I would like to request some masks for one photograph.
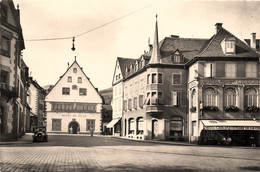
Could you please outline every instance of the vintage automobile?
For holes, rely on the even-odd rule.
[[[32,136],[33,138],[33,142],[40,141],[45,141],[47,142],[48,140],[48,136],[46,132],[46,127],[40,126],[36,127],[34,127],[33,130],[33,136]]]

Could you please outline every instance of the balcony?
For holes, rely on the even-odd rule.
[[[146,107],[146,113],[150,114],[151,116],[155,116],[159,115],[163,113],[164,105],[163,100],[156,98],[150,98],[152,99],[148,99]]]
[[[6,96],[8,99],[7,98],[8,102],[11,98],[15,98],[19,96],[18,95],[16,91],[15,87],[10,86],[5,83],[2,83],[1,81],[0,86],[0,95],[2,96]]]

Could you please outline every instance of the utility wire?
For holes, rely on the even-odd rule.
[[[83,35],[98,29],[110,24],[119,20],[125,18],[138,12],[143,10],[148,7],[152,5],[151,3],[150,5],[148,5],[144,7],[129,13],[125,15],[120,17],[108,22],[103,24],[99,26],[84,32],[79,34],[75,36],[65,37],[49,38],[43,39],[45,38],[41,39],[34,39],[24,40],[27,41],[44,41],[59,40],[72,39],[74,37],[79,37]]]

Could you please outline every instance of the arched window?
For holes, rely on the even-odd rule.
[[[234,89],[230,88],[229,88],[225,90],[224,99],[224,105],[227,106],[233,106],[231,105],[236,106],[236,93]]]
[[[249,89],[247,89],[245,93],[245,106],[253,107],[251,106],[257,106],[257,93],[255,89],[251,88]]]
[[[143,134],[143,123],[144,121],[142,117],[141,117],[137,119],[137,134]]]
[[[204,106],[216,106],[216,93],[214,89],[212,88],[207,88],[204,93]]]
[[[196,90],[194,89],[191,94],[191,107],[196,107],[197,100],[196,99]]]
[[[129,128],[129,134],[134,134],[134,119],[132,118],[130,119],[129,120],[129,126],[128,124]]]

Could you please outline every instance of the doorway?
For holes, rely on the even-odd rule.
[[[71,121],[68,126],[68,130],[69,134],[76,134],[80,132],[80,127],[78,122],[76,121]]]
[[[152,139],[158,139],[158,121],[157,120],[153,120],[152,123]]]

